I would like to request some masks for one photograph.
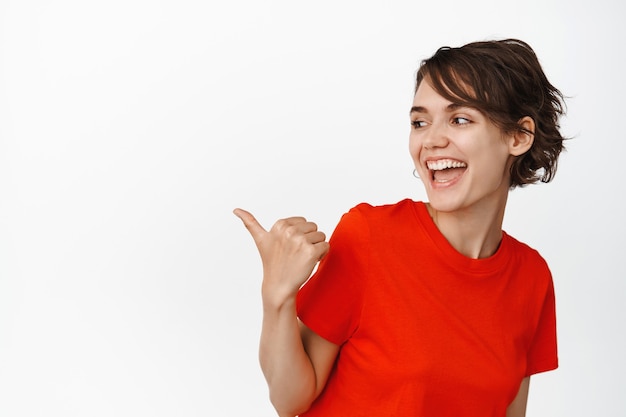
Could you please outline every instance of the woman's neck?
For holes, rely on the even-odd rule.
[[[472,207],[452,212],[440,212],[427,203],[427,208],[432,219],[440,231],[452,246],[460,253],[470,258],[477,259],[490,257],[498,250],[502,237],[502,226],[507,197],[499,204],[491,205],[491,207]]]

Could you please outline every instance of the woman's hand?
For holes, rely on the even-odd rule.
[[[249,212],[236,208],[233,213],[241,219],[253,238],[261,256],[263,267],[263,283],[262,288],[264,309],[259,354],[260,364],[268,384],[271,401],[280,416],[294,416],[306,411],[325,386],[340,347],[319,336],[298,321],[296,309],[296,295],[299,289],[308,278],[319,260],[328,252],[329,246],[325,234],[317,230],[317,226],[301,217],[295,217],[279,220],[269,231],[265,230]]]
[[[295,296],[298,290],[311,274],[315,266],[329,250],[329,245],[323,232],[317,230],[317,225],[301,217],[291,217],[277,221],[268,232],[263,228],[251,213],[241,209],[235,209],[233,213],[241,219],[253,238],[262,259],[263,271],[263,292],[264,300],[280,305]]]

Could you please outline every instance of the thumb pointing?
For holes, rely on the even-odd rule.
[[[248,230],[255,241],[257,241],[266,231],[251,213],[245,210],[237,208],[232,212],[241,219],[244,225]]]

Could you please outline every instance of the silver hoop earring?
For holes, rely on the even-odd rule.
[[[412,173],[415,178],[420,179],[420,176],[418,174],[416,169],[414,169]]]

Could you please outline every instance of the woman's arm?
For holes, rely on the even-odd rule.
[[[281,417],[291,417],[307,410],[323,389],[340,347],[325,340],[299,322],[296,310],[296,295],[302,284],[307,280],[318,261],[327,253],[329,246],[323,233],[317,230],[317,226],[301,217],[296,217],[280,220],[267,232],[249,212],[238,209],[234,212],[243,222],[251,234],[260,253],[263,264],[262,298],[263,302],[263,319],[259,353],[260,364],[268,384],[272,403]]]
[[[281,308],[275,308],[264,306],[264,312],[259,354],[260,364],[268,384],[271,401],[280,417],[292,417],[307,410],[320,393],[324,387],[333,364],[339,350],[338,346],[324,339],[296,319],[295,299]]]
[[[526,409],[529,390],[530,377],[525,377],[522,381],[518,392],[515,398],[512,402],[507,409],[506,417],[525,417],[526,413]]]

